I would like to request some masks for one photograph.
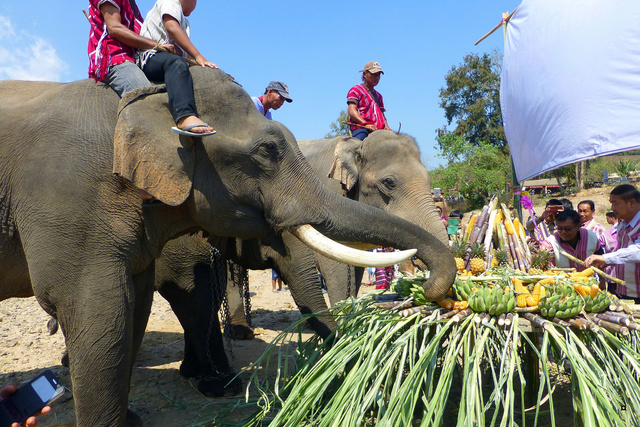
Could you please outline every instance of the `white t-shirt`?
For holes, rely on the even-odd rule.
[[[163,16],[168,15],[176,19],[180,25],[181,29],[190,37],[190,25],[182,10],[182,6],[179,0],[158,0],[146,16],[141,28],[140,35],[156,41],[160,44],[177,44],[169,35],[164,25]],[[139,51],[137,55],[138,65],[143,68],[148,58],[156,52],[153,48],[143,51]],[[187,52],[183,52],[184,57],[188,56]]]

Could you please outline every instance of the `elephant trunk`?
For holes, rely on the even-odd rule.
[[[339,206],[326,213],[330,219],[320,224],[313,224],[319,231],[328,237],[339,241],[368,243],[402,249],[417,248],[417,258],[425,264],[431,273],[429,280],[424,283],[424,288],[427,299],[436,301],[444,298],[454,281],[456,273],[456,264],[448,248],[442,241],[422,228],[399,217],[387,213],[379,209],[364,205],[348,199],[340,198]],[[334,223],[340,223],[339,229],[330,225]]]

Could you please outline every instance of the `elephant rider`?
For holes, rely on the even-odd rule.
[[[366,62],[364,69],[361,70],[363,83],[353,86],[349,91],[347,95],[347,99],[349,120],[353,137],[363,140],[371,132],[381,129],[390,129],[384,114],[385,110],[382,95],[373,88],[379,84],[381,75],[384,74],[379,63],[375,61]]]
[[[171,130],[180,134],[194,136],[202,136],[211,135],[216,132],[213,128],[198,118],[195,101],[192,77],[188,69],[189,65],[185,58],[192,57],[199,66],[218,69],[217,65],[207,60],[190,41],[190,25],[186,17],[191,15],[197,4],[197,0],[158,0],[148,14],[140,30],[140,34],[155,41],[159,45],[170,45],[174,48],[171,52],[164,52],[151,48],[136,53],[137,62],[144,73],[151,82],[165,83],[169,102],[169,108],[176,124]]]
[[[151,84],[140,68],[135,64],[134,53],[135,48],[154,48],[157,44],[154,40],[140,36],[140,30],[142,23],[142,18],[134,0],[90,0],[88,17],[91,26],[88,45],[89,65],[89,77],[98,82],[105,82],[121,97],[127,92],[138,87],[147,86]]]
[[[578,271],[583,271],[586,267],[568,258],[560,253],[561,250],[581,260],[583,260],[594,254],[602,254],[603,250],[600,244],[597,236],[593,231],[581,228],[580,215],[575,210],[565,210],[558,213],[556,217],[556,222],[555,233],[545,240],[541,242],[540,247],[554,252],[553,264],[557,267],[562,268],[574,268]]]
[[[271,81],[265,90],[264,95],[257,97],[251,97],[256,107],[267,119],[272,120],[270,109],[276,110],[280,108],[286,100],[289,104],[293,101],[289,94],[287,85],[279,81]]]

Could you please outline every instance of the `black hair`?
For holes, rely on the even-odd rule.
[[[617,219],[617,217],[615,213],[611,211],[610,211],[606,213],[606,217],[611,217],[609,218]]]
[[[564,210],[574,210],[572,202],[568,199],[567,198],[563,198],[559,200],[564,207]]]
[[[572,220],[575,226],[576,225],[580,224],[580,216],[577,211],[570,209],[569,210],[565,210],[558,213],[556,217],[556,223],[568,220]]]
[[[564,204],[559,200],[554,198],[553,199],[549,199],[546,203],[545,207],[552,206],[560,206]]]
[[[609,194],[612,195],[619,196],[622,200],[626,202],[632,199],[639,203],[640,203],[640,193],[633,185],[629,184],[623,184],[614,188]]]
[[[591,200],[584,200],[578,203],[578,207],[582,204],[588,204],[593,212],[594,210],[595,212],[595,205],[593,201]]]
[[[450,218],[458,218],[462,219],[463,217],[463,213],[459,210],[453,210],[449,215]]]

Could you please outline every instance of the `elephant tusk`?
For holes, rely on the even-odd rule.
[[[354,249],[341,244],[326,237],[316,230],[310,225],[307,224],[291,228],[290,231],[300,240],[313,250],[329,258],[339,262],[361,267],[382,267],[400,263],[412,257],[418,251],[415,249],[405,250],[397,252],[381,253],[375,253]]]

